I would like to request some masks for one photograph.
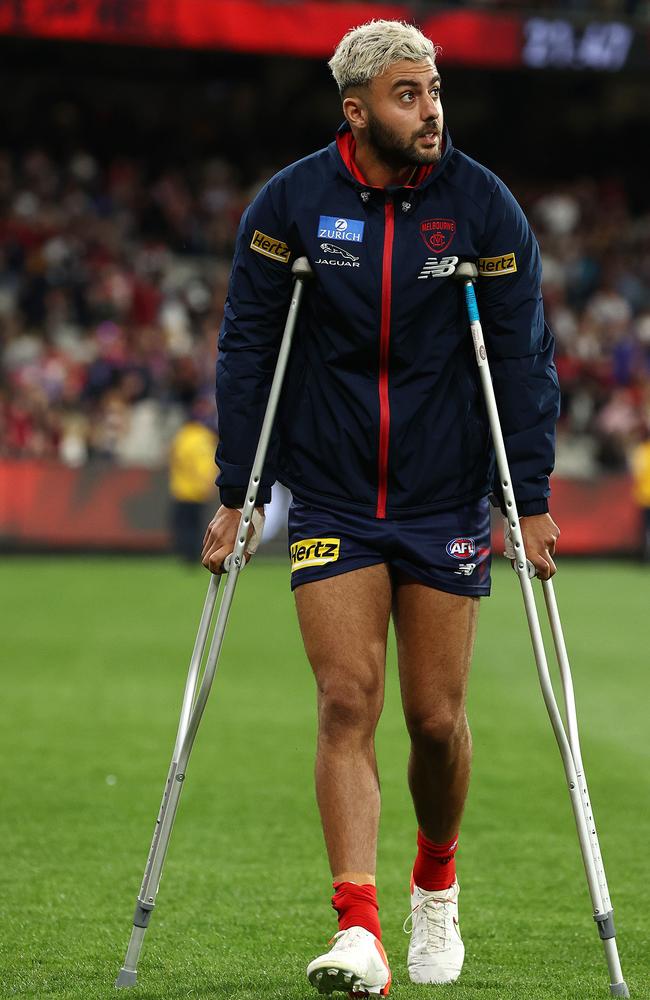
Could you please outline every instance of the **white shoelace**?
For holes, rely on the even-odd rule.
[[[405,933],[410,934],[413,930],[414,915],[419,912],[424,915],[426,922],[427,942],[434,950],[445,950],[450,940],[450,925],[453,918],[447,907],[455,905],[452,901],[436,899],[432,897],[422,899],[413,909],[404,921],[403,928]]]

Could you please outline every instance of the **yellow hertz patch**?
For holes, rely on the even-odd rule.
[[[513,273],[517,271],[515,253],[513,252],[494,257],[487,257],[479,258],[478,268],[480,276],[492,276]]]
[[[338,560],[340,548],[340,538],[323,538],[319,539],[307,539],[296,542],[290,546],[291,564],[291,572],[311,566],[320,566],[332,561]]]
[[[290,256],[290,251],[288,245],[282,241],[268,236],[255,229],[250,246],[255,251],[265,256],[283,263],[288,263]]]

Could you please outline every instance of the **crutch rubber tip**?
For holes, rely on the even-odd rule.
[[[620,997],[629,998],[630,996],[629,990],[625,981],[615,984],[610,984],[610,992],[612,996]]]
[[[132,970],[128,970],[122,967],[118,976],[115,982],[115,988],[123,988],[135,986],[137,982],[137,972]]]

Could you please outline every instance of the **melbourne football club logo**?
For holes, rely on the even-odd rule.
[[[459,560],[465,560],[474,556],[476,549],[475,539],[470,537],[456,537],[448,542],[446,546],[446,551],[449,556]]]
[[[420,223],[420,232],[426,246],[435,253],[442,253],[449,247],[456,233],[456,221],[449,219],[429,219]]]

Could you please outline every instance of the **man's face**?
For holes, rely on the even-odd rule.
[[[364,102],[367,115],[367,135],[379,158],[389,166],[399,168],[409,165],[436,165],[442,156],[443,113],[440,96],[441,89],[440,78],[432,61],[428,59],[421,62],[403,61],[395,63],[385,72],[371,81],[367,88]]]

